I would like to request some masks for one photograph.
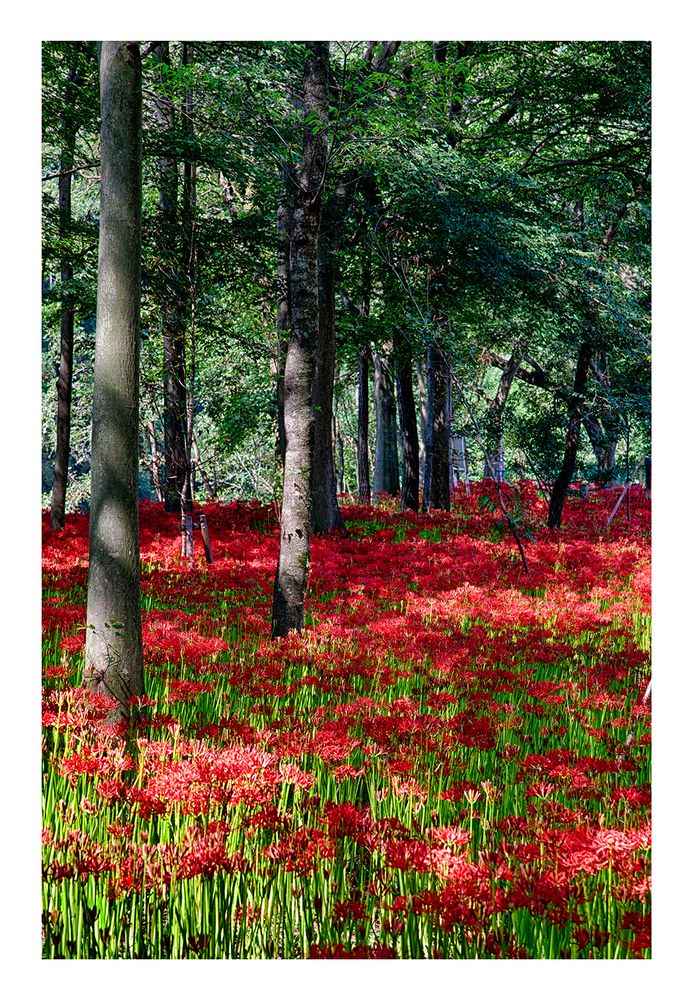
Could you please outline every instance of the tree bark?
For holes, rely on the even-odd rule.
[[[345,492],[344,446],[344,440],[339,423],[335,407],[333,415],[332,437],[334,444],[334,463],[337,493],[341,495]]]
[[[190,354],[186,383],[185,340],[183,346],[182,380],[184,408],[184,472],[180,503],[181,518],[192,512],[195,486],[192,459],[192,446],[194,427],[196,364],[197,246],[196,227],[197,183],[197,166],[189,157],[183,161],[183,191],[181,219],[182,225],[183,248],[181,271],[186,280],[184,301],[189,313],[190,336],[189,340]],[[187,90],[183,99],[182,127],[187,134],[187,141],[190,146],[194,139],[193,116],[193,100],[191,91]],[[185,67],[191,63],[189,42],[184,42],[182,48],[182,63]]]
[[[430,460],[430,508],[449,511],[450,507],[450,429],[447,402],[450,381],[449,368],[442,350],[434,342],[428,345],[427,363],[428,385],[428,421],[429,443],[427,451],[427,465]]]
[[[604,351],[592,360],[591,371],[606,392],[583,418],[583,423],[592,446],[597,464],[597,481],[603,483],[611,482],[615,477],[617,443],[623,426],[621,417],[614,409],[607,395],[610,385],[608,369],[608,357]]]
[[[322,192],[327,162],[329,42],[308,42],[303,81],[305,120],[302,157],[298,173],[299,186],[291,227],[290,282],[292,321],[286,360],[284,384],[284,409],[286,436],[283,494],[280,528],[280,548],[274,588],[272,616],[272,637],[286,636],[290,631],[302,631],[310,551],[312,442],[313,427],[312,384],[315,345],[318,334],[319,316],[318,278],[318,243]]]
[[[192,439],[195,468],[199,470],[209,500],[213,501],[217,500],[215,485],[210,479],[202,462],[197,439],[193,433]]]
[[[371,500],[370,465],[368,439],[369,427],[369,352],[368,348],[364,347],[359,350],[358,389],[357,405],[358,415],[357,470],[358,488],[358,494],[360,502],[370,504]]]
[[[319,245],[318,280],[319,294],[319,319],[312,388],[314,412],[314,447],[311,490],[312,496],[312,531],[319,535],[335,530],[345,535],[344,522],[338,505],[332,431],[332,423],[336,346],[335,311],[335,294],[337,278],[337,257],[342,227],[349,200],[348,184],[343,176],[322,212]]]
[[[413,389],[411,351],[400,330],[396,327],[393,331],[398,409],[402,450],[402,475],[401,508],[415,511],[419,511],[419,447],[417,423],[417,412]]]
[[[151,457],[151,471],[152,483],[158,503],[163,501],[163,492],[161,487],[160,472],[160,458],[158,452],[154,423],[154,420],[148,420],[146,428]]]
[[[66,110],[63,125],[63,137],[58,185],[59,236],[61,244],[60,256],[61,294],[60,349],[59,373],[57,383],[56,448],[53,488],[51,498],[51,528],[56,531],[64,527],[66,495],[70,448],[71,408],[74,338],[74,298],[72,290],[73,270],[68,242],[71,226],[71,198],[77,125],[74,113],[74,91],[79,79],[77,67],[74,63],[68,71],[65,95]]]
[[[273,362],[276,381],[276,405],[277,409],[276,448],[278,466],[283,469],[286,447],[286,434],[284,422],[284,376],[289,333],[291,328],[290,263],[290,231],[292,210],[289,183],[285,180],[277,216],[278,255],[277,260],[277,335]]]
[[[590,368],[593,362],[599,320],[596,303],[587,290],[584,294],[586,301],[586,332],[578,356],[573,392],[568,405],[569,422],[564,457],[560,473],[553,487],[549,504],[548,526],[558,528],[561,524],[563,508],[568,488],[574,472],[580,436],[580,425],[584,416],[584,396]],[[630,204],[638,198],[643,191],[649,177],[650,167],[649,163],[638,185],[627,199],[620,206],[599,245],[595,263],[589,274],[590,284],[594,284],[598,277],[600,267],[604,262],[619,225],[625,216]],[[578,220],[583,229],[581,200],[577,207]]]
[[[502,450],[503,415],[511,387],[524,356],[524,345],[517,345],[513,349],[510,357],[504,366],[495,398],[489,407],[486,418],[487,431],[486,450],[483,477],[496,480],[502,477],[501,473],[503,465]]]
[[[426,512],[430,507],[431,485],[431,468],[430,440],[428,414],[428,352],[425,362],[418,360],[416,366],[419,401],[419,455],[420,469],[423,469],[422,482],[422,509]]]
[[[392,344],[388,343],[383,346],[382,351],[373,355],[375,374],[374,388],[376,423],[376,447],[374,477],[374,493],[399,496],[399,477],[397,443],[397,422],[394,386],[390,363]]]
[[[574,471],[580,439],[580,426],[583,418],[584,400],[592,352],[591,340],[587,337],[581,344],[578,356],[573,390],[568,409],[568,428],[562,466],[552,490],[549,504],[548,527],[560,527],[565,499]]]
[[[612,416],[609,422],[604,415],[600,418],[592,414],[584,414],[583,423],[593,449],[597,465],[597,481],[605,483],[614,479],[615,474],[617,439],[617,433],[620,421]]]
[[[186,473],[185,439],[186,409],[185,339],[186,291],[184,285],[183,249],[178,211],[178,168],[175,156],[160,156],[155,164],[158,194],[157,223],[158,264],[155,285],[155,293],[160,312],[163,346],[163,415],[164,437],[164,503],[166,512],[174,512],[180,509]],[[170,143],[175,124],[174,108],[169,96],[157,95],[153,102],[154,117],[166,141]],[[171,66],[169,42],[160,42],[153,48],[158,61],[157,79],[165,81],[164,69]]]
[[[138,435],[140,330],[141,190],[142,143],[141,112],[141,60],[137,42],[102,42],[100,53],[101,116],[101,185],[98,282],[92,430],[92,455],[85,682],[96,693],[112,696],[119,704],[119,714],[127,714],[129,700],[144,693],[140,598],[140,571],[138,506]]]

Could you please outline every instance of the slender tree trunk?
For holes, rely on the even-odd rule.
[[[502,372],[496,395],[488,410],[486,418],[486,452],[483,477],[496,480],[504,478],[503,471],[504,464],[502,451],[503,429],[503,415],[513,381],[524,357],[524,345],[516,345]]]
[[[277,335],[273,362],[276,381],[276,405],[277,409],[276,450],[278,468],[283,469],[286,447],[286,435],[284,421],[284,374],[289,334],[291,327],[290,269],[290,231],[292,210],[288,180],[284,185],[282,197],[277,216],[278,255],[277,260]]]
[[[583,423],[594,451],[597,467],[597,482],[608,483],[615,478],[616,456],[617,443],[623,427],[621,416],[614,410],[608,397],[610,382],[608,370],[608,358],[605,352],[601,352],[592,360],[591,369],[592,373],[607,392],[583,417]]]
[[[140,572],[138,506],[138,435],[140,330],[141,188],[142,141],[141,120],[141,59],[138,45],[133,42],[102,42],[100,53],[101,116],[101,189],[96,337],[92,429],[92,459],[85,681],[93,691],[116,698],[121,714],[127,714],[128,700],[144,691],[140,599]]]
[[[183,363],[183,396],[185,403],[184,450],[184,477],[180,505],[181,515],[190,514],[193,508],[194,482],[194,472],[192,464],[192,446],[194,426],[196,370],[196,320],[197,298],[197,247],[196,224],[197,188],[197,167],[193,161],[186,157],[183,164],[182,230],[183,240],[183,261],[182,272],[186,278],[185,300],[190,316],[189,360],[186,385],[186,374],[185,355]],[[193,113],[193,99],[191,91],[187,89],[183,101],[183,128],[191,145],[194,138]],[[182,62],[184,66],[191,65],[189,42],[184,42],[182,48]]]
[[[217,500],[215,485],[208,475],[205,466],[202,462],[198,442],[194,433],[192,438],[193,446],[193,455],[196,469],[199,469],[208,497],[212,502]]]
[[[613,480],[615,474],[617,439],[617,429],[621,423],[617,419],[609,423],[603,416],[601,419],[592,414],[584,414],[583,419],[583,424],[586,430],[593,449],[597,465],[597,481],[605,483]]]
[[[590,339],[585,339],[581,345],[578,356],[573,390],[568,408],[568,428],[564,456],[561,469],[552,489],[549,505],[548,527],[560,527],[564,503],[574,472],[580,438],[580,426],[583,418],[584,400],[592,352]]]
[[[335,311],[335,294],[337,278],[337,257],[342,226],[349,201],[347,180],[341,177],[334,194],[324,207],[321,219],[318,272],[319,296],[319,321],[312,388],[314,411],[314,448],[312,472],[312,531],[319,535],[335,530],[345,535],[344,522],[338,505],[332,433],[332,423],[336,346]]]
[[[599,326],[599,321],[596,303],[586,294],[586,308],[587,324],[585,336],[579,351],[573,391],[568,406],[568,428],[563,463],[558,477],[554,484],[550,497],[548,527],[560,527],[565,499],[574,471],[580,437],[580,425],[584,417],[584,398],[589,373],[595,351],[596,336]],[[611,242],[631,203],[637,199],[643,191],[648,180],[651,166],[649,162],[638,185],[627,199],[620,206],[602,239],[597,252],[595,265],[590,274],[590,283],[596,283],[600,268],[607,256]],[[577,212],[580,225],[584,229],[582,201],[578,201]]]
[[[428,372],[427,368],[428,352],[425,363],[418,361],[416,366],[419,401],[419,457],[420,467],[423,471],[422,480],[422,509],[426,512],[430,507],[431,485],[431,465],[429,424],[428,419]]]
[[[430,508],[450,511],[450,488],[449,455],[450,428],[448,418],[447,400],[449,389],[449,369],[443,351],[433,342],[428,348],[429,393],[428,397],[430,456],[431,471]]]
[[[286,636],[290,631],[302,631],[310,550],[312,439],[313,428],[312,385],[314,354],[319,322],[318,275],[318,243],[322,192],[327,161],[329,42],[308,42],[303,81],[305,120],[302,157],[298,174],[299,189],[292,219],[290,269],[292,323],[288,344],[284,383],[284,407],[286,446],[280,533],[280,548],[274,588],[272,616],[272,637]]]
[[[156,163],[158,198],[157,222],[158,264],[155,286],[155,293],[160,310],[163,345],[163,409],[165,474],[164,495],[165,511],[172,512],[179,510],[186,476],[185,439],[186,413],[185,336],[186,307],[187,299],[185,284],[186,269],[182,264],[183,250],[178,212],[178,167],[174,155],[160,156]],[[153,111],[157,126],[171,144],[175,123],[174,108],[169,96],[157,95],[153,102]],[[154,49],[159,64],[158,79],[166,81],[166,70],[171,66],[169,42],[160,42]]]
[[[335,412],[333,419],[334,460],[338,494],[343,494],[345,490],[344,446],[344,439],[342,435],[337,417]]]
[[[358,424],[357,429],[357,484],[360,503],[371,504],[371,479],[370,472],[371,466],[369,446],[369,423],[370,349],[363,345],[359,350],[357,401]],[[370,314],[370,306],[372,282],[370,248],[367,243],[363,248],[362,285],[362,298],[358,312],[362,319],[367,319]],[[374,202],[374,184],[366,183],[366,198],[368,205]]]
[[[374,477],[374,493],[399,496],[399,472],[398,465],[396,401],[390,359],[392,343],[384,344],[382,351],[374,354],[374,368],[375,372],[374,389],[376,424],[376,447]]]
[[[419,448],[417,424],[417,414],[413,391],[411,350],[396,327],[393,332],[395,348],[395,362],[398,408],[402,448],[403,468],[401,498],[402,509],[419,511]]]
[[[150,448],[151,462],[151,469],[152,483],[158,503],[163,501],[163,492],[161,487],[160,472],[160,458],[158,452],[154,423],[152,419],[147,422],[147,436]]]
[[[71,405],[74,338],[74,298],[71,286],[73,275],[70,248],[67,244],[71,227],[71,197],[77,125],[71,105],[74,101],[74,90],[78,82],[78,70],[73,64],[69,69],[66,85],[66,111],[63,123],[63,139],[58,187],[59,235],[61,243],[60,257],[61,291],[60,358],[57,388],[56,449],[53,486],[51,500],[51,528],[55,530],[64,528],[66,495],[70,449]]]
[[[358,412],[357,474],[358,484],[358,495],[361,503],[371,504],[370,463],[368,442],[369,424],[369,348],[363,347],[359,351],[358,390],[357,408]]]

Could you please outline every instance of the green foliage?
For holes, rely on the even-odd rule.
[[[588,413],[618,413],[618,468],[624,472],[626,426],[631,456],[649,451],[650,417],[650,214],[647,188],[633,201],[633,192],[648,170],[650,101],[649,45],[635,42],[451,42],[435,55],[430,42],[403,41],[384,63],[385,45],[357,42],[332,42],[326,205],[340,178],[351,187],[338,250],[336,412],[343,441],[345,486],[356,489],[354,392],[359,348],[382,346],[397,325],[416,364],[433,336],[445,347],[466,404],[455,389],[453,424],[467,436],[471,475],[481,476],[482,458],[475,427],[483,426],[501,374],[488,352],[507,358],[518,341],[526,347],[525,370],[542,370],[549,388],[515,378],[502,420],[508,474],[555,477],[565,441],[566,405],[579,345],[589,322],[595,347],[605,359],[606,378],[589,377]],[[143,43],[144,101],[142,457],[149,460],[143,427],[152,420],[160,452],[163,448],[161,302],[176,289],[191,292],[181,253],[184,235],[162,240],[159,187],[161,158],[177,161],[179,208],[183,197],[183,161],[194,164],[196,175],[194,324],[196,343],[195,431],[203,463],[226,499],[241,494],[271,496],[276,485],[274,355],[278,204],[292,186],[303,138],[301,84],[305,47],[301,42],[189,42],[170,42],[170,66],[160,61],[154,44]],[[87,473],[99,210],[98,71],[94,43],[50,42],[43,46],[43,238],[44,466],[49,467],[54,444],[55,376],[59,354],[60,262],[69,259],[78,330],[74,381],[71,465],[73,476]],[[66,129],[77,126],[69,233],[59,234],[57,179]],[[577,472],[591,476],[595,458],[584,434]],[[600,241],[618,216],[618,226],[605,260],[599,260]],[[165,128],[156,113],[156,101],[173,104],[173,125]],[[191,304],[183,315],[190,368]],[[187,100],[193,109],[190,119],[180,110]],[[152,486],[147,472],[141,490]]]

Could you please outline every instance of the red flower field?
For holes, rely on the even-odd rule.
[[[498,512],[481,503],[489,483],[455,496],[452,513],[417,515],[386,507],[343,507],[349,538],[313,538],[305,634],[273,642],[268,635],[278,544],[277,512],[256,503],[206,506],[215,562],[206,566],[200,547],[193,569],[181,562],[177,518],[150,504],[141,505],[142,597],[147,690],[136,731],[104,724],[111,705],[80,688],[88,558],[88,516],[71,515],[60,533],[51,533],[44,514],[44,832],[43,940],[45,957],[236,958],[577,958],[650,957],[650,703],[644,697],[650,678],[650,504],[637,486],[610,526],[606,522],[618,494],[607,490],[569,498],[561,531],[543,528],[546,504],[529,483],[520,484],[529,576]]]

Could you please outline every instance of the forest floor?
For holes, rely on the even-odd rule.
[[[88,516],[68,515],[65,530],[52,534],[44,514],[43,665],[43,952],[45,957],[234,958],[366,957],[383,958],[647,958],[650,951],[650,702],[644,698],[650,677],[650,504],[638,486],[607,527],[617,490],[568,496],[562,530],[544,528],[546,502],[528,483],[506,499],[524,534],[529,576],[486,482],[455,493],[452,513],[408,514],[389,506],[343,506],[349,538],[313,538],[305,633],[274,642],[269,635],[278,535],[277,509],[253,503],[205,506],[215,562],[206,565],[198,534],[193,567],[180,560],[179,518],[150,503],[141,505],[142,596],[146,694],[137,728],[104,725],[110,704],[80,688],[88,560]]]

